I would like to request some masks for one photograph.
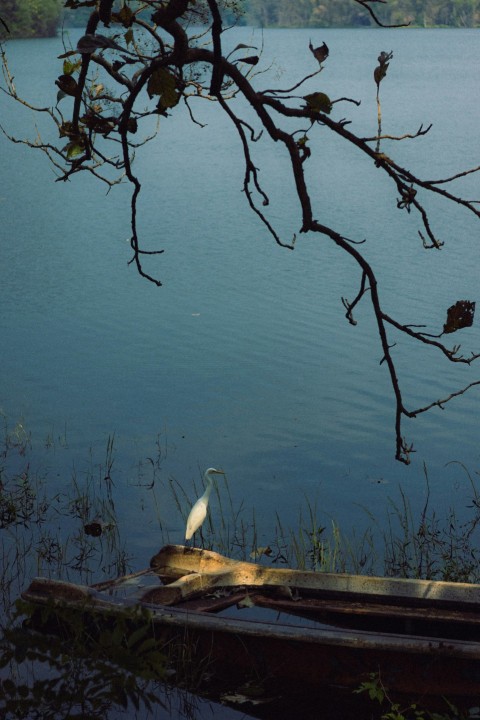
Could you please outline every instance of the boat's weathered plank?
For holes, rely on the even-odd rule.
[[[154,638],[172,648],[177,644],[183,658],[185,642],[194,642],[197,656],[207,657],[218,676],[252,673],[257,677],[274,678],[281,686],[295,684],[305,689],[334,684],[356,687],[371,672],[380,671],[385,684],[393,690],[415,694],[477,697],[480,686],[480,642],[474,640],[480,633],[480,586],[475,585],[309,572],[265,567],[247,562],[240,563],[212,552],[178,546],[166,546],[151,560],[151,569],[89,587],[37,578],[23,594],[25,599],[39,606],[66,607],[73,612],[90,613],[101,621],[132,607],[147,608]],[[217,615],[218,611],[237,602],[248,594],[255,604],[299,616],[298,622],[269,622],[248,619],[240,612],[233,617]],[[321,620],[315,624],[305,620],[306,616]]]
[[[352,597],[359,596],[375,596],[378,602],[381,597],[401,603],[407,600],[420,604],[434,603],[446,605],[450,604],[463,608],[471,605],[471,610],[480,612],[480,585],[475,584],[409,579],[389,578],[273,568],[246,562],[238,562],[211,551],[181,546],[169,545],[161,549],[151,560],[151,568],[165,580],[174,579],[171,584],[175,588],[185,587],[185,591],[173,589],[172,596],[178,595],[172,602],[177,602],[181,597],[185,599],[190,595],[190,589],[201,588],[203,583],[212,587],[244,585],[249,586],[274,586],[301,590],[311,590]],[[190,575],[201,575],[203,580],[190,578]]]
[[[476,696],[480,681],[480,643],[476,642],[338,628],[298,626],[285,623],[263,622],[230,618],[174,607],[141,603],[150,610],[150,621],[155,638],[161,643],[167,642],[171,649],[177,640],[183,651],[186,642],[194,642],[196,657],[208,657],[210,666],[219,674],[229,674],[253,672],[256,676],[274,678],[281,685],[299,684],[306,690],[323,685],[339,684],[356,687],[370,672],[380,670],[385,684],[393,690],[424,695]],[[105,592],[51,580],[37,580],[22,594],[26,600],[42,605],[54,603],[83,613],[90,612],[100,617],[123,612],[129,603]]]
[[[290,614],[313,618],[330,618],[326,621],[335,624],[335,617],[340,618],[342,623],[348,625],[349,619],[361,622],[362,618],[366,620],[373,619],[383,622],[387,630],[388,624],[394,621],[414,621],[420,627],[422,623],[431,625],[436,624],[440,626],[447,624],[453,625],[446,633],[456,632],[453,626],[467,626],[476,630],[478,636],[480,632],[480,614],[458,610],[433,607],[422,607],[406,604],[402,605],[377,602],[372,598],[370,602],[358,602],[338,599],[304,598],[293,600],[275,597],[257,592],[253,592],[250,597],[251,602],[255,605]]]
[[[333,628],[300,627],[286,623],[281,624],[261,621],[246,621],[241,619],[220,617],[207,613],[192,613],[189,609],[145,604],[150,609],[153,622],[160,621],[173,625],[190,625],[194,627],[237,634],[259,636],[273,636],[286,640],[299,640],[303,642],[324,642],[329,645],[338,643],[351,647],[375,647],[380,643],[385,650],[400,650],[420,654],[426,651],[430,653],[439,652],[443,654],[450,653],[459,657],[469,657],[480,660],[480,643],[450,640],[439,640],[426,637],[402,635],[391,633],[374,633]],[[22,596],[25,600],[44,605],[53,602],[81,610],[95,610],[99,613],[107,611],[116,611],[121,612],[130,606],[129,602],[112,598],[88,587],[51,579],[35,578]]]

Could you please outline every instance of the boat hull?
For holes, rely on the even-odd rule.
[[[307,693],[318,691],[320,687],[333,686],[354,689],[376,672],[388,690],[420,700],[429,696],[445,696],[452,699],[478,697],[480,693],[480,642],[473,641],[333,627],[319,623],[302,625],[253,619],[242,619],[241,610],[228,616],[141,601],[138,605],[143,611],[147,610],[152,633],[161,648],[168,648],[169,657],[183,661],[187,655],[194,660],[196,667],[208,670],[220,684],[234,686],[250,678],[263,683],[273,692],[282,692],[288,687]],[[67,609],[110,622],[117,615],[132,612],[132,601],[87,587],[39,578],[34,580],[22,597],[36,606],[49,605],[52,611]],[[145,612],[139,622],[145,622]]]
[[[171,608],[166,611],[155,609],[155,625],[162,630],[164,639],[181,638],[181,642],[195,648],[196,657],[207,658],[211,670],[225,682],[237,677],[249,677],[272,683],[278,688],[295,686],[305,692],[315,691],[322,686],[336,686],[355,689],[373,673],[378,673],[383,683],[390,691],[413,696],[418,699],[428,696],[465,697],[478,697],[480,690],[480,646],[477,642],[443,640],[385,633],[376,633],[343,629],[313,628],[304,629],[285,624],[281,626],[255,621],[240,621],[209,616],[192,618],[190,612]]]

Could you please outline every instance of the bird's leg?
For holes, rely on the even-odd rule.
[[[193,538],[190,540],[185,539],[184,548],[184,553],[189,553],[193,552],[194,546],[193,542]]]

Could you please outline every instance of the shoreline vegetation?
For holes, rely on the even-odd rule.
[[[351,0],[305,0],[293,3],[289,0],[244,0],[242,13],[239,23],[248,26],[270,28],[337,28],[374,27],[375,23],[367,11]],[[0,39],[38,38],[53,37],[64,27],[81,27],[85,25],[93,8],[89,6],[65,9],[63,0],[3,0],[1,12],[1,17],[6,27],[0,24]],[[407,25],[414,28],[452,27],[459,28],[471,28],[480,27],[480,0],[391,0],[375,9],[376,15],[384,25]],[[233,13],[226,8],[224,18],[225,23],[235,22]],[[133,9],[138,2],[134,0],[125,3]]]
[[[107,719],[118,707],[152,710],[178,686],[189,692],[204,694],[204,680],[201,670],[192,664],[189,645],[180,664],[173,665],[167,647],[159,647],[151,640],[148,621],[132,633],[128,614],[111,626],[93,627],[67,612],[52,634],[31,633],[29,623],[35,614],[18,596],[35,574],[89,584],[138,569],[139,560],[131,514],[125,512],[123,494],[128,489],[138,513],[134,524],[152,530],[152,553],[168,541],[174,515],[182,528],[191,502],[200,492],[201,474],[189,490],[168,472],[169,456],[176,449],[166,441],[166,434],[158,436],[152,452],[138,458],[138,467],[129,469],[127,486],[115,436],[109,436],[105,448],[85,458],[72,458],[66,428],[36,441],[21,421],[12,426],[0,412],[0,545],[2,557],[0,580],[0,689],[0,713],[8,719],[33,717],[32,708],[41,709],[41,717],[65,717],[66,706],[82,711],[76,716]],[[307,500],[294,528],[285,527],[276,513],[269,529],[261,527],[253,509],[234,505],[226,477],[214,489],[214,509],[201,529],[201,545],[230,556],[267,565],[296,567],[316,570],[404,577],[419,577],[468,582],[480,582],[480,495],[476,485],[478,474],[455,462],[451,470],[468,482],[456,506],[435,511],[428,474],[424,471],[425,492],[423,505],[414,510],[402,490],[397,501],[389,500],[381,521],[366,510],[370,527],[359,535],[344,533],[334,520],[325,522],[325,514]],[[445,703],[445,713],[423,711],[416,703],[401,705],[390,698],[380,676],[375,673],[345,700],[361,702],[345,718],[387,720],[465,720],[472,717]],[[258,542],[267,535],[268,545],[260,548]],[[190,717],[203,717],[201,709]],[[340,695],[335,701],[340,714]]]
[[[0,587],[15,586],[12,600],[33,572],[86,584],[135,570],[141,558],[134,556],[138,527],[150,527],[154,540],[147,552],[148,557],[162,545],[178,541],[171,534],[173,526],[183,529],[191,503],[202,491],[202,472],[189,489],[169,471],[170,458],[176,451],[160,433],[147,457],[138,457],[134,466],[124,469],[124,455],[114,435],[109,435],[104,450],[90,451],[84,459],[73,457],[66,429],[34,442],[30,433],[20,421],[12,427],[0,413],[0,523],[4,572],[7,576],[13,567],[23,567],[13,583],[0,575]],[[256,519],[255,509],[233,503],[227,475],[215,484],[212,496],[215,511],[208,515],[197,539],[201,546],[239,560],[325,572],[480,583],[480,491],[477,487],[479,472],[471,472],[462,463],[452,462],[452,476],[463,489],[450,505],[438,510],[427,467],[423,469],[424,492],[421,506],[414,508],[402,487],[375,516],[365,507],[365,522],[361,533],[347,532],[314,500],[300,501],[295,527],[288,527],[274,509],[266,527]],[[124,503],[137,508],[136,528],[133,533]],[[29,550],[19,565],[18,551],[27,546]]]

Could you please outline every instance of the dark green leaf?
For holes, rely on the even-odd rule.
[[[329,97],[324,93],[320,92],[316,92],[308,95],[304,97],[307,102],[309,108],[312,110],[325,113],[326,114],[330,114],[332,107],[332,103]]]
[[[77,91],[77,82],[70,74],[65,74],[60,76],[55,82],[55,83],[60,90],[67,95],[75,96]]]
[[[148,626],[141,626],[135,630],[129,635],[127,643],[128,647],[132,648],[141,641],[144,641],[146,635],[148,631]]]
[[[160,110],[173,107],[179,102],[179,94],[176,89],[176,81],[174,76],[164,68],[158,68],[151,76],[147,84],[147,91],[151,99],[155,95],[161,96],[158,105]]]
[[[135,16],[131,9],[126,5],[124,5],[119,12],[114,14],[114,18],[124,25],[124,27],[128,28],[132,26],[133,22]]]
[[[64,76],[67,76],[71,75],[75,72],[80,69],[81,65],[81,60],[78,60],[74,62],[70,61],[66,58],[63,63],[63,72]]]
[[[69,142],[65,148],[66,154],[68,159],[72,159],[79,156],[83,154],[84,150],[83,144],[78,142]]]

